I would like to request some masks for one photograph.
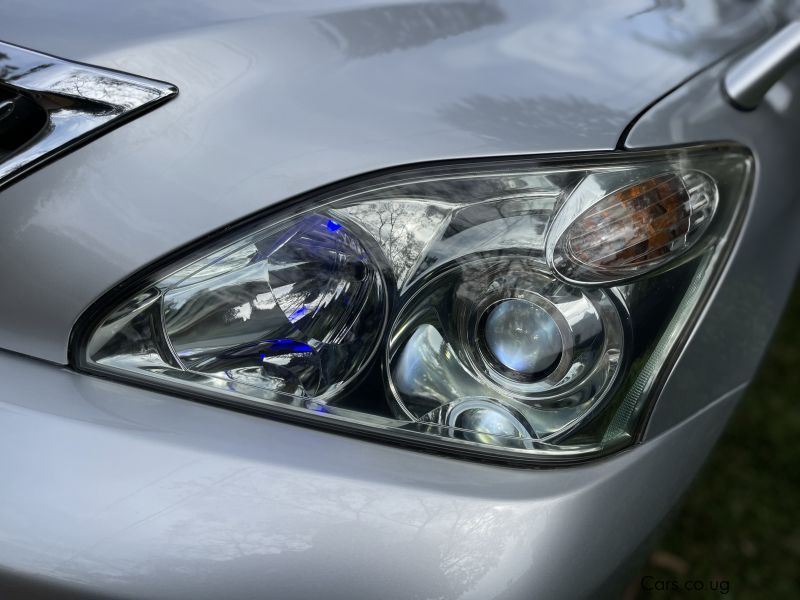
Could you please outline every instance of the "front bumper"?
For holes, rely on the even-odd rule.
[[[739,392],[729,393],[677,427],[613,457],[582,466],[545,470],[504,468],[431,455],[268,420],[103,380],[9,353],[0,353],[0,379],[5,387],[0,404],[0,470],[4,477],[4,498],[0,506],[0,592],[51,595],[56,592],[120,597],[263,598],[580,598],[615,592],[627,581],[629,562],[647,547],[647,541],[689,483],[721,431]]]

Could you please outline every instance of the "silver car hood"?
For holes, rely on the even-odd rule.
[[[0,40],[72,59],[173,83],[181,90],[178,98],[41,169],[0,192],[0,282],[0,347],[61,363],[67,360],[69,334],[76,320],[91,303],[125,277],[183,244],[295,194],[356,174],[405,163],[463,157],[614,149],[630,122],[656,100],[705,67],[768,32],[773,25],[768,12],[741,1],[675,3],[631,0],[608,3],[561,1],[546,4],[517,0],[427,2],[248,0],[183,3],[161,0],[109,4],[100,0],[7,0],[0,9]]]

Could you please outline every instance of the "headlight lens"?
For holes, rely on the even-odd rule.
[[[454,450],[522,460],[556,460],[611,451],[633,440],[647,407],[713,281],[734,236],[752,175],[752,159],[744,149],[728,145],[557,161],[509,159],[407,169],[362,180],[329,193],[307,198],[222,238],[211,247],[128,285],[122,298],[101,301],[79,325],[75,353],[80,368],[131,378],[202,397]]]
[[[508,298],[499,301],[485,311],[480,328],[483,333],[483,340],[496,367],[507,372],[512,376],[538,380],[553,372],[564,354],[564,344],[561,332],[554,318],[540,302],[516,298]]]
[[[308,214],[208,262],[193,264],[172,276],[162,290],[160,308],[164,336],[182,369],[297,397],[328,398],[358,374],[374,353],[386,320],[388,306],[385,284],[376,264],[351,230],[332,219]]]

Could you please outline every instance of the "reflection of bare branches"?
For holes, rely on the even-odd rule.
[[[61,78],[47,84],[47,94],[59,94],[88,101],[87,107],[81,107],[86,112],[98,113],[103,112],[120,113],[157,99],[162,94],[159,90],[124,79],[107,76],[78,67],[67,70],[61,70],[56,74]],[[15,85],[25,87],[25,80],[39,72],[57,66],[55,62],[18,63],[7,53],[0,52],[0,82],[14,82]],[[95,107],[90,103],[102,103]]]
[[[502,22],[506,16],[494,0],[458,1],[438,3],[419,3],[341,11],[317,17],[315,21],[320,30],[347,56],[357,58],[385,53],[395,50],[421,46],[466,32]]]
[[[336,210],[356,221],[370,233],[377,241],[391,265],[400,286],[412,272],[419,259],[424,248],[447,218],[450,211],[443,207],[426,200],[412,199],[394,199],[373,201]]]
[[[275,573],[298,572],[298,564],[338,566],[347,564],[348,559],[365,559],[370,548],[385,540],[395,554],[408,556],[408,561],[397,565],[396,576],[402,580],[412,573],[419,575],[425,589],[413,584],[396,589],[387,585],[386,598],[457,597],[473,588],[497,566],[504,551],[519,533],[519,516],[508,510],[480,502],[438,497],[383,487],[342,485],[333,479],[310,477],[301,472],[249,469],[224,480],[224,486],[211,484],[207,492],[214,492],[213,502],[230,508],[212,518],[199,518],[190,510],[170,524],[166,538],[171,542],[171,560],[176,564],[185,561],[186,568],[199,572],[262,569]],[[164,568],[157,561],[142,563],[142,572],[152,576]],[[271,510],[264,510],[262,519],[250,520],[254,514],[247,510],[253,501]],[[318,582],[295,582],[294,589],[307,589]],[[347,547],[365,553],[349,557],[343,554]],[[497,549],[493,556],[486,556],[487,542]],[[273,581],[279,585],[286,582],[277,575]],[[284,516],[276,521],[274,513]]]
[[[452,526],[453,534],[447,544],[442,548],[440,565],[449,581],[460,581],[466,591],[470,589],[499,561],[499,557],[496,553],[493,560],[487,560],[487,556],[479,551],[480,544],[478,540],[493,539],[497,532],[505,523],[499,510],[495,508],[487,510],[460,510],[455,513],[455,520]]]
[[[155,580],[190,597],[225,597],[235,588],[238,595],[317,598],[349,592],[349,597],[399,599],[456,598],[489,583],[530,526],[531,512],[468,494],[444,493],[410,485],[394,485],[327,474],[338,472],[336,460],[320,455],[317,461],[331,464],[331,468],[309,469],[284,463],[274,465],[231,461],[191,461],[158,477],[161,468],[154,464],[131,491],[124,489],[104,511],[87,516],[87,535],[75,537],[74,545],[54,544],[46,557],[36,556],[36,565],[57,579],[100,590],[113,590],[117,596],[141,597]],[[353,577],[354,572],[369,572],[371,577]],[[398,470],[398,481],[409,477]],[[28,546],[19,538],[22,551]]]
[[[157,99],[161,93],[157,90],[140,85],[124,80],[112,78],[81,70],[73,70],[62,79],[50,85],[50,91],[105,104],[115,112],[121,112]]]

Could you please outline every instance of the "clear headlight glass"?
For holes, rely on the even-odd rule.
[[[77,327],[73,353],[79,368],[158,386],[192,396],[464,454],[534,462],[569,460],[609,452],[633,441],[725,259],[740,222],[752,177],[753,161],[747,150],[727,144],[692,148],[551,160],[518,158],[415,167],[366,178],[291,203],[219,237],[217,242],[134,279],[90,309]]]

